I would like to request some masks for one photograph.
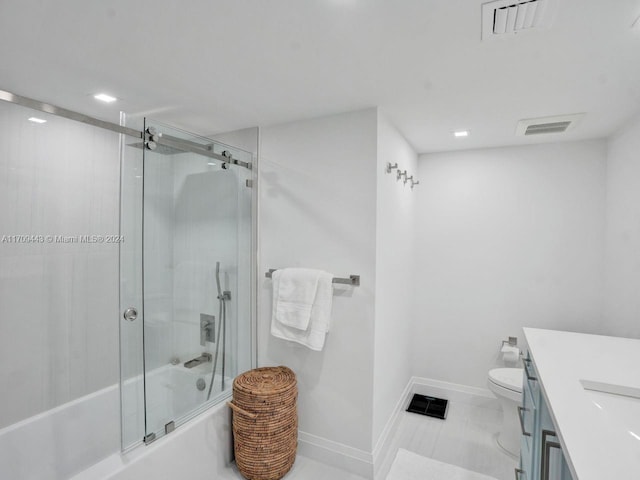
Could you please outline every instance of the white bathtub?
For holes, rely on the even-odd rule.
[[[171,478],[187,478],[191,480],[212,480],[229,476],[225,471],[233,456],[233,448],[231,430],[231,412],[224,401],[189,421],[167,436],[159,439],[150,445],[137,448],[126,454],[117,453],[112,455],[90,468],[73,477],[72,480],[138,480],[146,478],[166,479]]]
[[[119,387],[114,385],[25,420],[0,430],[0,478],[10,480],[50,480],[67,479],[81,470],[99,461],[120,448]]]
[[[120,454],[120,396],[119,385],[114,385],[0,430],[0,478],[10,480],[66,480],[72,478],[82,480],[144,478],[158,466],[159,478],[166,478],[174,464],[184,464],[182,468],[199,468],[201,463],[209,468],[224,467],[231,459],[230,415],[224,401],[202,413],[167,436],[148,446],[141,446],[126,454]],[[206,397],[210,379],[210,364],[205,364],[193,369],[168,365],[152,372],[147,379],[150,414],[156,419],[173,418],[174,413],[201,404]],[[139,422],[141,412],[125,411],[125,417]],[[194,383],[201,377],[206,381],[206,389],[200,392]],[[135,388],[135,382],[141,382],[140,378],[127,381],[124,388]],[[203,447],[207,450],[206,458],[192,456]],[[218,386],[211,395],[222,401]],[[178,452],[179,457],[169,458],[174,456],[169,452]],[[204,442],[197,448],[194,442]],[[194,474],[191,478],[204,478]]]
[[[147,425],[150,431],[161,432],[169,421],[176,421],[186,415],[199,409],[206,402],[211,376],[212,363],[208,362],[190,369],[185,368],[180,364],[175,366],[169,365],[156,369],[146,376]],[[138,401],[123,405],[123,414],[127,422],[133,422],[144,421],[139,418],[141,410],[142,399],[138,399]],[[143,379],[139,378],[134,381],[125,381],[124,389],[131,389],[126,398],[130,398],[137,392],[141,392],[140,383]],[[215,400],[221,391],[221,379],[217,375],[210,399]],[[204,390],[197,389],[197,382],[200,378],[204,383]],[[232,379],[225,378],[225,387],[230,388]],[[135,440],[141,440],[143,435],[142,430],[138,430],[139,434]]]

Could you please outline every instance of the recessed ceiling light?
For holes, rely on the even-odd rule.
[[[46,120],[35,117],[30,117],[28,120],[35,123],[42,124],[47,122]]]
[[[455,137],[466,137],[469,135],[469,131],[465,130],[461,130],[463,131],[455,131],[454,134]]]
[[[118,99],[117,98],[104,93],[101,93],[94,95],[94,98],[101,101],[106,103],[110,103],[115,101]]]

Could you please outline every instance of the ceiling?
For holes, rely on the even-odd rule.
[[[560,0],[551,28],[493,41],[481,42],[481,0],[147,0],[0,0],[0,88],[116,122],[121,109],[136,117],[146,116],[204,135],[257,125],[268,125],[375,106],[383,110],[418,152],[427,152],[608,136],[640,109],[640,28],[630,28],[640,13],[639,0]],[[581,112],[588,114],[576,128],[564,134],[535,137],[515,137],[518,119]],[[113,105],[98,104],[91,95],[105,91],[121,99]],[[471,133],[468,138],[454,139],[452,131],[467,128]]]

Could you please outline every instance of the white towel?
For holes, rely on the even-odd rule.
[[[293,328],[283,324],[277,320],[276,311],[277,306],[274,301],[271,326],[271,334],[278,338],[298,343],[316,351],[322,351],[325,341],[326,333],[328,333],[330,327],[331,311],[333,295],[333,287],[332,285],[333,275],[322,271],[319,276],[316,294],[312,307],[308,328],[304,330]],[[280,277],[277,270],[272,277],[274,290],[279,288]]]
[[[276,281],[273,285],[273,300],[275,307],[275,317],[283,325],[301,330],[307,330],[310,321],[312,308],[316,295],[319,277],[323,272],[319,270],[300,268],[286,268],[273,272],[272,278]]]

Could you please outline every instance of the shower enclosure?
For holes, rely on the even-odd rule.
[[[126,118],[115,124],[0,89],[0,199],[5,207],[0,212],[0,389],[0,478],[65,480],[103,478],[110,469],[129,467],[138,455],[121,453],[162,436],[229,396],[232,378],[255,365],[255,193],[254,184],[258,131],[254,127],[205,139],[146,119]],[[228,451],[228,418],[223,409],[213,409],[199,419],[216,418],[222,435],[207,445],[214,457]],[[194,419],[192,433],[206,426]]]
[[[121,222],[124,240],[121,252],[121,312],[122,444],[125,449],[142,441],[149,443],[173,430],[205,408],[228,397],[233,377],[252,366],[251,344],[252,200],[252,153],[205,138],[186,133],[156,122],[145,120],[146,141],[129,141],[123,146]]]

